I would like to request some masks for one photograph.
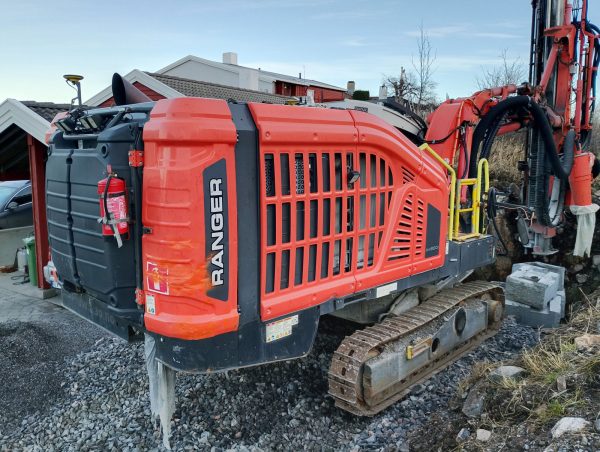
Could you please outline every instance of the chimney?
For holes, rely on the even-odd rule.
[[[355,90],[355,81],[348,81],[347,84],[347,90],[348,94],[353,95]]]
[[[388,98],[388,93],[387,88],[385,85],[381,85],[379,91],[379,100],[384,100]]]
[[[237,53],[233,52],[224,52],[222,56],[222,62],[226,64],[237,65]]]

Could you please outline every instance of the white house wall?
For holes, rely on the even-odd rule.
[[[240,76],[238,72],[233,70],[231,71],[212,66],[207,65],[200,62],[189,60],[163,73],[165,75],[174,76],[193,80],[237,87],[240,87]]]
[[[260,80],[259,78],[259,83],[258,90],[260,91],[274,94],[275,92],[274,86],[274,82],[270,81]]]
[[[166,75],[179,77],[198,81],[218,84],[274,94],[275,92],[273,78],[269,76],[261,76],[260,71],[250,68],[213,62],[194,57],[178,62],[159,71],[159,73]]]

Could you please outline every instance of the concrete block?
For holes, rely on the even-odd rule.
[[[564,309],[563,298],[557,296],[543,309],[539,310],[524,304],[510,300],[505,300],[505,315],[515,317],[518,323],[535,327],[554,328],[559,326],[561,320],[564,316]]]
[[[562,290],[557,292],[557,297],[561,298],[560,299],[560,307],[558,310],[557,306],[554,306],[554,309],[559,311],[561,314],[561,319],[565,317],[566,309],[566,294],[564,290]],[[553,308],[551,305],[550,307],[551,311]]]
[[[526,266],[515,271],[507,277],[505,292],[506,298],[515,301],[532,306],[538,309],[543,309],[546,304],[554,297],[559,289],[558,283],[560,277],[555,273],[548,270],[533,266]]]
[[[526,263],[521,263],[513,264],[512,271],[514,272],[520,269],[528,267],[535,267],[547,270],[558,275],[559,276],[558,285],[558,290],[562,290],[564,288],[564,284],[566,271],[566,267],[557,266],[541,262],[530,262]]]

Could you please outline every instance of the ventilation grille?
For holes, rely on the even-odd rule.
[[[412,191],[407,194],[400,212],[399,219],[395,235],[392,242],[390,253],[388,259],[390,261],[410,261],[424,256],[425,232],[425,222],[424,203],[420,198],[419,200]]]
[[[406,184],[414,181],[415,177],[414,173],[407,168],[404,167],[402,168],[403,182]]]
[[[264,176],[262,190],[265,197],[262,222],[265,226],[263,250],[263,293],[266,295],[321,281],[334,279],[350,273],[363,271],[373,266],[385,227],[394,182],[391,169],[385,160],[371,152],[271,152],[263,154],[261,163]],[[352,178],[359,176],[352,184]]]

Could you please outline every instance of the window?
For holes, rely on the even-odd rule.
[[[21,190],[15,195],[11,201],[12,202],[16,202],[19,206],[33,202],[32,201],[32,195],[31,186],[28,186]]]

